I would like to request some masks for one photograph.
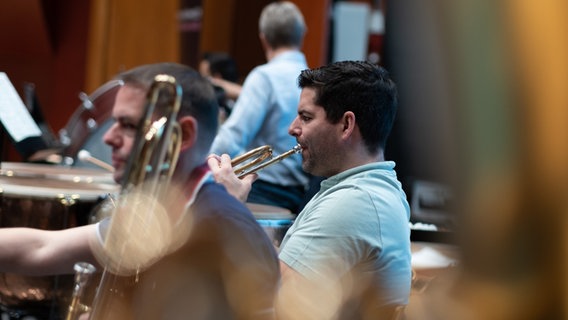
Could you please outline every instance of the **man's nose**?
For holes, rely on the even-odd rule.
[[[296,117],[292,122],[289,127],[288,129],[288,133],[291,135],[296,137],[299,136],[299,128],[297,125],[298,117]]]
[[[103,137],[103,142],[108,145],[111,146],[112,146],[116,145],[117,136],[116,132],[118,125],[116,122],[115,123],[111,125],[105,133]]]

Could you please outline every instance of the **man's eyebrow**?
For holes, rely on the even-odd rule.
[[[131,116],[127,115],[120,115],[116,117],[112,117],[117,121],[124,121],[129,122],[133,120],[133,118]]]

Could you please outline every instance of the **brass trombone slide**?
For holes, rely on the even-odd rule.
[[[262,146],[254,149],[234,158],[231,162],[234,172],[239,179],[249,174],[254,173],[271,165],[277,163],[293,154],[301,152],[301,147],[299,143],[296,146],[278,156],[273,157],[272,151],[272,147],[268,145]]]

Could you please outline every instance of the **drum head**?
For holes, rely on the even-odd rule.
[[[77,155],[79,151],[84,149],[90,152],[92,156],[110,164],[110,147],[106,146],[102,140],[102,137],[112,122],[111,119],[112,108],[118,91],[122,85],[122,81],[118,80],[113,80],[106,83],[100,87],[87,98],[83,102],[73,114],[67,124],[60,132],[60,141],[65,147],[63,152],[63,156],[72,158],[78,166],[90,167],[91,165],[77,161]]]

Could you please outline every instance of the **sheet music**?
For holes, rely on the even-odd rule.
[[[35,122],[5,72],[0,72],[0,120],[6,130],[15,142],[19,142],[28,137],[41,136],[41,131],[39,127]]]

